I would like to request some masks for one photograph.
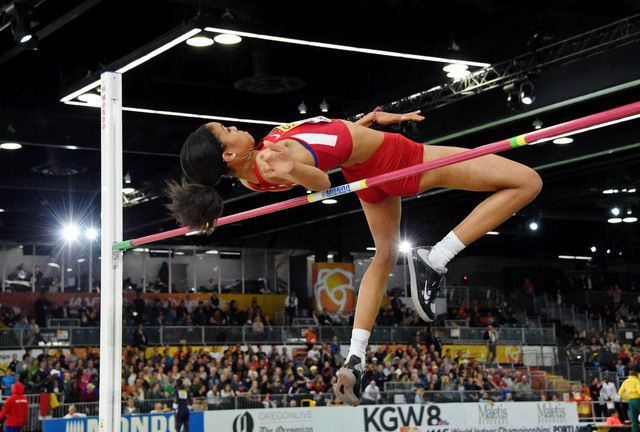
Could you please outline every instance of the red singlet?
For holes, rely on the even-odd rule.
[[[347,126],[340,120],[331,120],[324,117],[315,117],[306,120],[276,127],[255,146],[256,150],[262,150],[264,141],[275,142],[285,139],[291,139],[295,140],[305,147],[312,155],[315,161],[314,166],[325,172],[341,165],[350,157],[352,150],[352,138]],[[274,184],[267,181],[260,174],[256,163],[254,168],[260,184],[247,183],[252,189],[262,191],[269,191],[288,190],[298,185],[295,184]]]
[[[344,175],[349,183],[418,164],[423,162],[424,146],[398,134],[384,132],[384,141],[371,157],[362,163],[351,166],[341,166],[351,155],[353,146],[351,134],[347,126],[340,120],[332,120],[322,117],[315,117],[307,120],[276,127],[255,146],[256,150],[262,150],[264,141],[275,142],[285,139],[294,139],[307,148],[314,158],[316,167],[325,172],[340,166]],[[416,175],[384,183],[374,187],[355,192],[364,201],[370,203],[378,203],[390,196],[411,196],[417,194],[421,175]],[[267,181],[261,176],[255,163],[255,171],[260,184],[247,183],[252,189],[260,191],[275,191],[292,189],[297,184],[274,184]]]

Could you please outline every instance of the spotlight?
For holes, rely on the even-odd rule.
[[[62,230],[62,235],[65,240],[70,243],[75,241],[79,237],[80,231],[78,227],[72,224],[71,224],[64,226]]]
[[[323,99],[319,106],[321,110],[321,112],[328,112],[329,110],[329,105],[326,100],[327,99]]]
[[[15,19],[12,23],[11,28],[13,35],[14,41],[20,44],[24,44],[32,40],[34,35],[32,33],[24,17],[20,15],[16,15]]]
[[[539,226],[537,222],[531,222],[529,225],[529,229],[532,231],[534,231],[538,230]]]
[[[407,241],[402,241],[399,246],[400,253],[401,252],[407,254],[411,251],[412,248],[410,243]]]
[[[454,79],[459,79],[470,75],[470,71],[468,69],[468,65],[459,63],[450,63],[443,67],[443,71],[447,72],[447,77]]]
[[[302,114],[306,114],[307,112],[307,107],[303,100],[298,106],[299,113]]]
[[[620,209],[616,207],[615,207],[611,209],[611,213],[615,216],[618,216],[620,213]]]
[[[526,81],[520,84],[519,95],[519,99],[521,103],[525,105],[529,105],[533,103],[535,99],[535,87],[532,81]]]
[[[85,233],[86,238],[90,240],[94,240],[98,235],[98,230],[94,228],[88,228]]]
[[[541,120],[538,118],[537,118],[532,122],[532,126],[533,126],[535,130],[538,130],[542,128],[543,124],[542,120]]]
[[[503,89],[504,92],[507,93],[507,104],[509,108],[515,111],[519,109],[518,90],[516,87],[515,83],[511,83],[504,86]]]

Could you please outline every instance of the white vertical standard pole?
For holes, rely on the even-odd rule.
[[[122,252],[114,252],[113,244],[122,240],[123,233],[122,202],[122,103],[121,74],[106,71],[101,77],[101,191],[101,265],[100,348],[99,424],[99,432],[120,432],[121,424],[122,315],[123,287]]]

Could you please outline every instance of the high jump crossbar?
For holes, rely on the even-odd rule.
[[[283,210],[372,187],[390,181],[399,179],[482,156],[524,146],[543,142],[558,137],[598,127],[624,119],[640,115],[640,101],[569,121],[521,135],[499,141],[438,159],[369,178],[353,182],[318,192],[253,209],[220,218],[216,221],[216,226],[223,225]],[[114,251],[126,250],[136,246],[182,235],[202,231],[200,228],[182,227],[176,229],[115,243],[113,247]]]

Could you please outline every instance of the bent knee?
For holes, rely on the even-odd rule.
[[[541,177],[537,172],[532,169],[528,169],[523,182],[523,188],[528,197],[531,199],[535,198],[538,195],[542,188],[543,183]]]
[[[377,249],[371,264],[377,266],[385,271],[391,272],[395,266],[397,262],[398,258],[398,251],[394,249],[385,249],[381,250],[378,250]]]

